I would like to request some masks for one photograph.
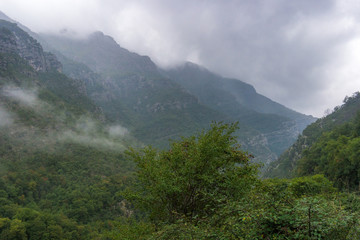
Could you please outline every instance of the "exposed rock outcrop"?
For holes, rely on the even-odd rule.
[[[52,71],[54,70],[60,72],[62,71],[62,66],[60,62],[56,59],[55,55],[43,51],[42,47],[36,40],[32,38],[24,31],[17,27],[17,23],[11,23],[0,19],[0,53],[4,53],[17,54],[26,61],[27,61],[29,65],[39,72]]]

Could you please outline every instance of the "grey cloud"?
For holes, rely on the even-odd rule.
[[[79,0],[75,2],[70,0],[57,1],[33,0],[31,4],[24,1],[16,0],[10,1],[0,0],[0,8],[14,18],[36,31],[46,31],[59,32],[65,28],[71,33],[75,32],[82,36],[94,30],[100,30],[114,37],[121,46],[144,55],[148,55],[158,64],[163,67],[173,66],[187,60],[193,61],[227,77],[238,78],[253,85],[261,93],[296,110],[320,116],[324,110],[340,104],[345,94],[349,95],[360,89],[358,78],[359,72],[354,63],[358,62],[359,54],[354,43],[360,36],[360,4],[355,0],[303,0],[299,1],[279,0],[247,0],[243,1],[231,0],[224,1],[192,0],[177,1],[159,0]]]

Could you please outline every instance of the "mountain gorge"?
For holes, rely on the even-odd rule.
[[[202,239],[357,239],[360,234],[360,198],[349,191],[356,191],[360,184],[359,161],[360,151],[360,93],[344,99],[344,104],[325,117],[318,120],[287,108],[256,92],[254,87],[240,80],[222,77],[201,66],[188,62],[174,68],[160,69],[150,58],[124,49],[111,37],[97,31],[85,38],[70,38],[62,33],[51,35],[34,33],[0,13],[0,41],[0,239]],[[290,179],[267,179],[267,177],[279,177],[297,177]]]

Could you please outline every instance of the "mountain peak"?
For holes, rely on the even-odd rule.
[[[5,14],[1,11],[0,12],[0,19],[5,20],[9,22],[14,22],[15,24],[15,21],[14,20],[10,18]]]
[[[104,72],[111,78],[113,74],[128,75],[126,74],[145,75],[149,74],[154,75],[159,75],[158,70],[156,66],[149,57],[139,55],[121,47],[112,37],[105,34],[102,32],[99,31],[91,33],[86,39],[76,39],[64,37],[56,35],[50,35],[40,34],[43,40],[47,42],[52,48],[60,52],[65,56],[75,61],[80,62],[88,66],[93,71],[97,73]]]

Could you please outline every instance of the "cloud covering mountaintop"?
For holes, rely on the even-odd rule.
[[[203,0],[197,1],[131,0],[79,0],[75,1],[37,0],[26,1],[16,0],[0,0],[0,10],[15,20],[20,22],[36,32],[49,32],[76,37],[83,37],[95,30],[99,30],[113,37],[123,47],[144,55],[148,55],[161,67],[170,67],[185,61],[193,61],[225,76],[238,78],[255,86],[257,91],[289,107],[301,112],[321,117],[326,109],[340,104],[345,95],[349,95],[360,89],[360,69],[357,65],[360,61],[360,34],[359,27],[360,5],[358,1],[350,0],[289,1],[285,0],[207,1]]]

